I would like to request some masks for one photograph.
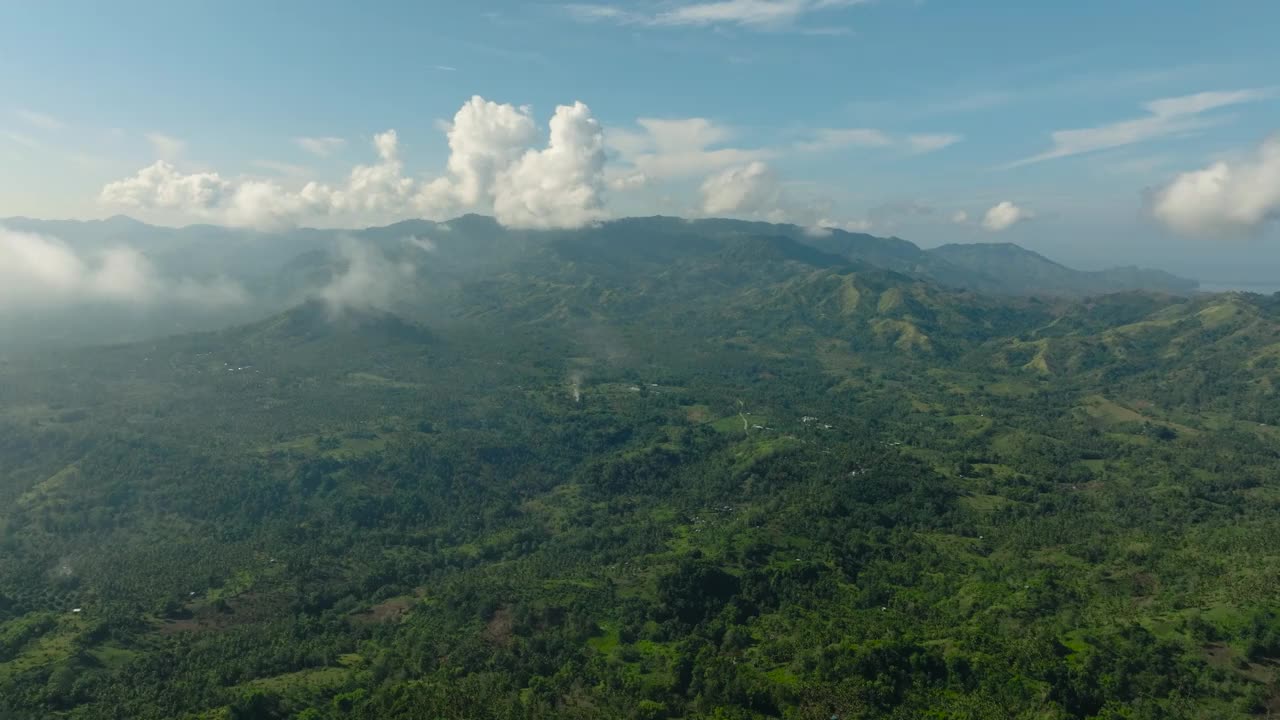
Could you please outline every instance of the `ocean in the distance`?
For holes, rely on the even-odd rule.
[[[1267,295],[1280,292],[1280,282],[1264,283],[1242,282],[1201,282],[1199,290],[1207,293],[1236,291],[1263,294]]]

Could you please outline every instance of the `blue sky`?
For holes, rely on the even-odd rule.
[[[1275,161],[1265,142],[1280,126],[1280,49],[1274,41],[1280,3],[1101,0],[1050,2],[910,0],[688,0],[578,3],[59,2],[11,4],[0,35],[0,216],[100,217],[122,212],[152,221],[346,225],[473,210],[503,214],[530,226],[563,225],[626,214],[722,214],[864,229],[929,245],[952,241],[1014,241],[1083,267],[1138,262],[1212,278],[1274,279],[1280,267]],[[477,94],[495,105],[474,108],[477,133],[491,121],[515,123],[502,148],[478,147],[493,137],[458,135],[459,153],[445,136],[461,107]],[[579,101],[589,109],[564,113],[566,152],[520,160],[519,151],[544,149],[555,108]],[[376,152],[375,137],[390,128],[396,137]],[[163,159],[163,172],[138,173]]]

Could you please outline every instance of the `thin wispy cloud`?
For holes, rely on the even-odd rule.
[[[991,109],[1011,102],[1016,97],[1014,92],[1001,90],[981,90],[962,95],[946,97],[938,100],[927,102],[923,108],[923,114],[961,114]]]
[[[678,119],[640,118],[636,123],[639,129],[611,128],[606,131],[606,144],[621,160],[649,178],[673,178],[694,176],[733,166],[771,158],[777,154],[776,150],[765,148],[747,148],[727,146],[736,134],[732,129],[708,119],[695,117]]]
[[[851,148],[900,148],[915,154],[920,154],[937,151],[963,140],[961,135],[949,133],[925,134],[917,134],[897,136],[875,128],[824,128],[812,131],[810,138],[796,143],[793,149],[803,152],[828,152]]]
[[[26,109],[14,110],[14,115],[30,126],[43,130],[52,131],[64,129],[67,124],[60,119],[51,115]]]
[[[10,131],[0,131],[0,136],[12,143],[20,145],[29,149],[39,149],[43,147],[37,140],[21,133]]]
[[[151,145],[156,156],[162,160],[173,160],[184,154],[186,147],[185,141],[163,133],[153,132],[146,135],[147,140]]]
[[[314,155],[321,157],[327,157],[343,147],[347,143],[345,139],[337,137],[296,137],[293,141],[305,151]]]
[[[1273,90],[1265,88],[1256,88],[1228,91],[1214,91],[1154,100],[1144,104],[1146,116],[1093,127],[1053,131],[1051,135],[1052,147],[1044,152],[1004,165],[1005,170],[1044,161],[1121,147],[1203,129],[1223,122],[1225,118],[1205,115],[1213,110],[1266,99],[1273,96]]]
[[[940,133],[936,134],[915,134],[907,137],[907,143],[913,153],[922,154],[943,149],[961,141],[963,136],[951,133]]]
[[[611,22],[617,24],[653,27],[690,27],[733,26],[756,30],[776,30],[792,28],[804,17],[839,8],[863,4],[869,0],[718,0],[711,2],[694,2],[661,9],[625,7],[611,4],[577,3],[565,5],[565,9],[573,18],[586,22]],[[846,28],[825,26],[817,28],[800,28],[805,33],[836,35],[848,33]]]
[[[894,141],[885,133],[881,130],[868,128],[855,128],[839,129],[827,128],[814,131],[812,139],[797,143],[796,150],[808,152],[820,152],[841,149],[849,147],[884,147],[892,145]]]
[[[432,69],[439,71],[446,72],[456,72],[458,68],[448,65],[438,64],[432,66]]]

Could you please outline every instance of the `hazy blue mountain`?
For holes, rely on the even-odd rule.
[[[1146,290],[1182,294],[1197,290],[1198,282],[1158,270],[1134,267],[1121,267],[1098,271],[1081,271],[1068,268],[1037,253],[1011,243],[982,243],[978,244],[950,244],[931,249],[928,253],[955,266],[994,278],[1004,292],[1019,294],[1038,294],[1083,296],[1130,290]]]

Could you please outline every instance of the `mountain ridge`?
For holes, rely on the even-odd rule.
[[[100,240],[122,241],[126,233],[146,233],[148,247],[162,254],[168,249],[165,236],[205,252],[212,237],[241,241],[273,237],[290,239],[295,243],[318,243],[346,236],[385,240],[431,233],[461,232],[471,241],[507,239],[553,238],[567,235],[623,230],[627,236],[639,232],[685,236],[695,234],[719,235],[785,236],[827,253],[926,278],[950,286],[1003,294],[1042,294],[1081,296],[1137,289],[1161,290],[1182,294],[1194,291],[1199,282],[1154,269],[1120,266],[1098,271],[1079,271],[1013,243],[949,243],[927,250],[904,238],[850,232],[835,228],[810,228],[791,224],[721,218],[684,218],[664,215],[618,218],[576,230],[521,231],[504,228],[491,216],[469,213],[444,221],[410,218],[386,225],[344,229],[301,227],[288,231],[266,232],[206,224],[172,227],[151,225],[123,215],[97,220],[42,220],[24,217],[0,218],[0,225],[27,231],[71,235],[65,239],[79,246],[87,243],[86,233],[105,227],[111,235]],[[1033,272],[1031,278],[1018,278],[1017,273]]]

